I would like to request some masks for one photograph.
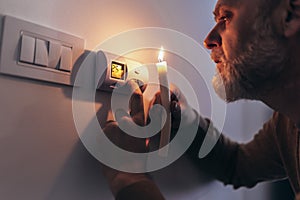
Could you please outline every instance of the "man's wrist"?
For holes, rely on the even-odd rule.
[[[203,132],[207,132],[210,122],[210,120],[202,117],[201,118],[201,114],[200,116],[197,111],[193,109],[192,112],[193,112],[194,120],[192,124],[197,124],[199,128],[200,127],[203,131]]]

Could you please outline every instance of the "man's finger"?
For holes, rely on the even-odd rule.
[[[144,85],[140,85],[140,87],[139,87],[142,93],[144,93],[147,87],[147,84],[142,84]]]
[[[172,92],[171,93],[171,102],[174,101],[178,102],[179,101],[176,95]]]
[[[122,109],[118,109],[117,111],[116,109],[115,116],[116,120],[119,124],[123,119],[123,118],[128,117],[130,117],[129,114]]]
[[[142,92],[139,87],[137,83],[136,82],[131,80],[132,81],[128,81],[127,86],[131,88],[133,92],[130,98],[129,105],[130,113],[131,117],[138,115],[140,119],[141,116],[143,121],[144,121],[144,109],[143,96]]]
[[[181,108],[178,102],[174,101],[172,101],[170,106],[170,110],[172,114],[173,116],[174,114],[174,117],[179,119],[181,114]]]

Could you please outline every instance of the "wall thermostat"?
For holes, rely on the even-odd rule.
[[[101,51],[97,53],[96,68],[96,75],[95,79],[97,82],[96,84],[98,89],[105,91],[111,92],[117,87],[119,87],[126,83],[129,80],[135,80],[140,86],[148,83],[149,79],[149,74],[147,66],[135,60],[125,57],[116,55],[109,53]]]
[[[126,80],[127,72],[127,67],[126,63],[124,63],[117,61],[112,61],[110,64],[110,77],[111,79],[115,79],[117,81],[124,81]]]

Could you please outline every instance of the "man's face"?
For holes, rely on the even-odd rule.
[[[267,15],[267,8],[263,8],[262,0],[219,0],[215,8],[214,15],[215,15],[216,25],[208,35],[204,42],[206,47],[212,51],[211,58],[217,63],[217,73],[213,79],[213,83],[215,90],[220,97],[229,102],[244,98],[249,99],[258,99],[266,92],[271,89],[283,68],[286,56],[283,39],[276,33],[272,23],[271,14]]]

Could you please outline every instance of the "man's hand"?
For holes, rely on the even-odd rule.
[[[129,127],[134,123],[140,126],[144,126],[145,124],[144,108],[143,101],[143,94],[141,90],[137,84],[133,81],[129,81],[126,86],[129,90],[133,91],[129,104],[129,113],[123,110],[118,110],[115,114],[118,122],[122,123]],[[123,149],[131,152],[142,153],[147,152],[146,139],[133,137],[122,131],[119,127],[117,121],[111,121],[106,124],[103,130],[106,135],[114,144]],[[116,196],[120,190],[134,183],[142,181],[149,180],[148,176],[144,174],[135,174],[122,172],[111,168],[107,166],[103,165],[102,169],[104,174],[107,179],[111,189],[112,193]]]
[[[129,131],[134,125],[141,126],[145,126],[144,106],[143,101],[143,94],[141,90],[137,84],[133,81],[128,81],[124,87],[127,87],[128,93],[132,93],[129,102],[129,111],[121,110],[116,110],[115,116],[117,121],[112,121],[108,122],[104,128],[104,132],[109,139],[116,145],[121,148],[130,152],[143,153],[147,152],[145,144],[145,139],[141,138],[137,138],[129,135],[129,134],[122,131],[119,126],[121,123]],[[138,133],[142,136],[143,133]],[[131,130],[134,131],[136,130]]]
[[[203,130],[207,130],[208,126],[206,120],[199,116],[199,114],[189,105],[187,100],[180,90],[175,85],[171,85],[170,87],[171,97],[170,108],[172,120],[172,129],[175,130],[179,128],[179,126],[187,127],[194,123],[199,123],[199,125]],[[160,93],[157,93],[150,103],[149,110],[152,106],[156,104],[161,104],[160,95]]]

